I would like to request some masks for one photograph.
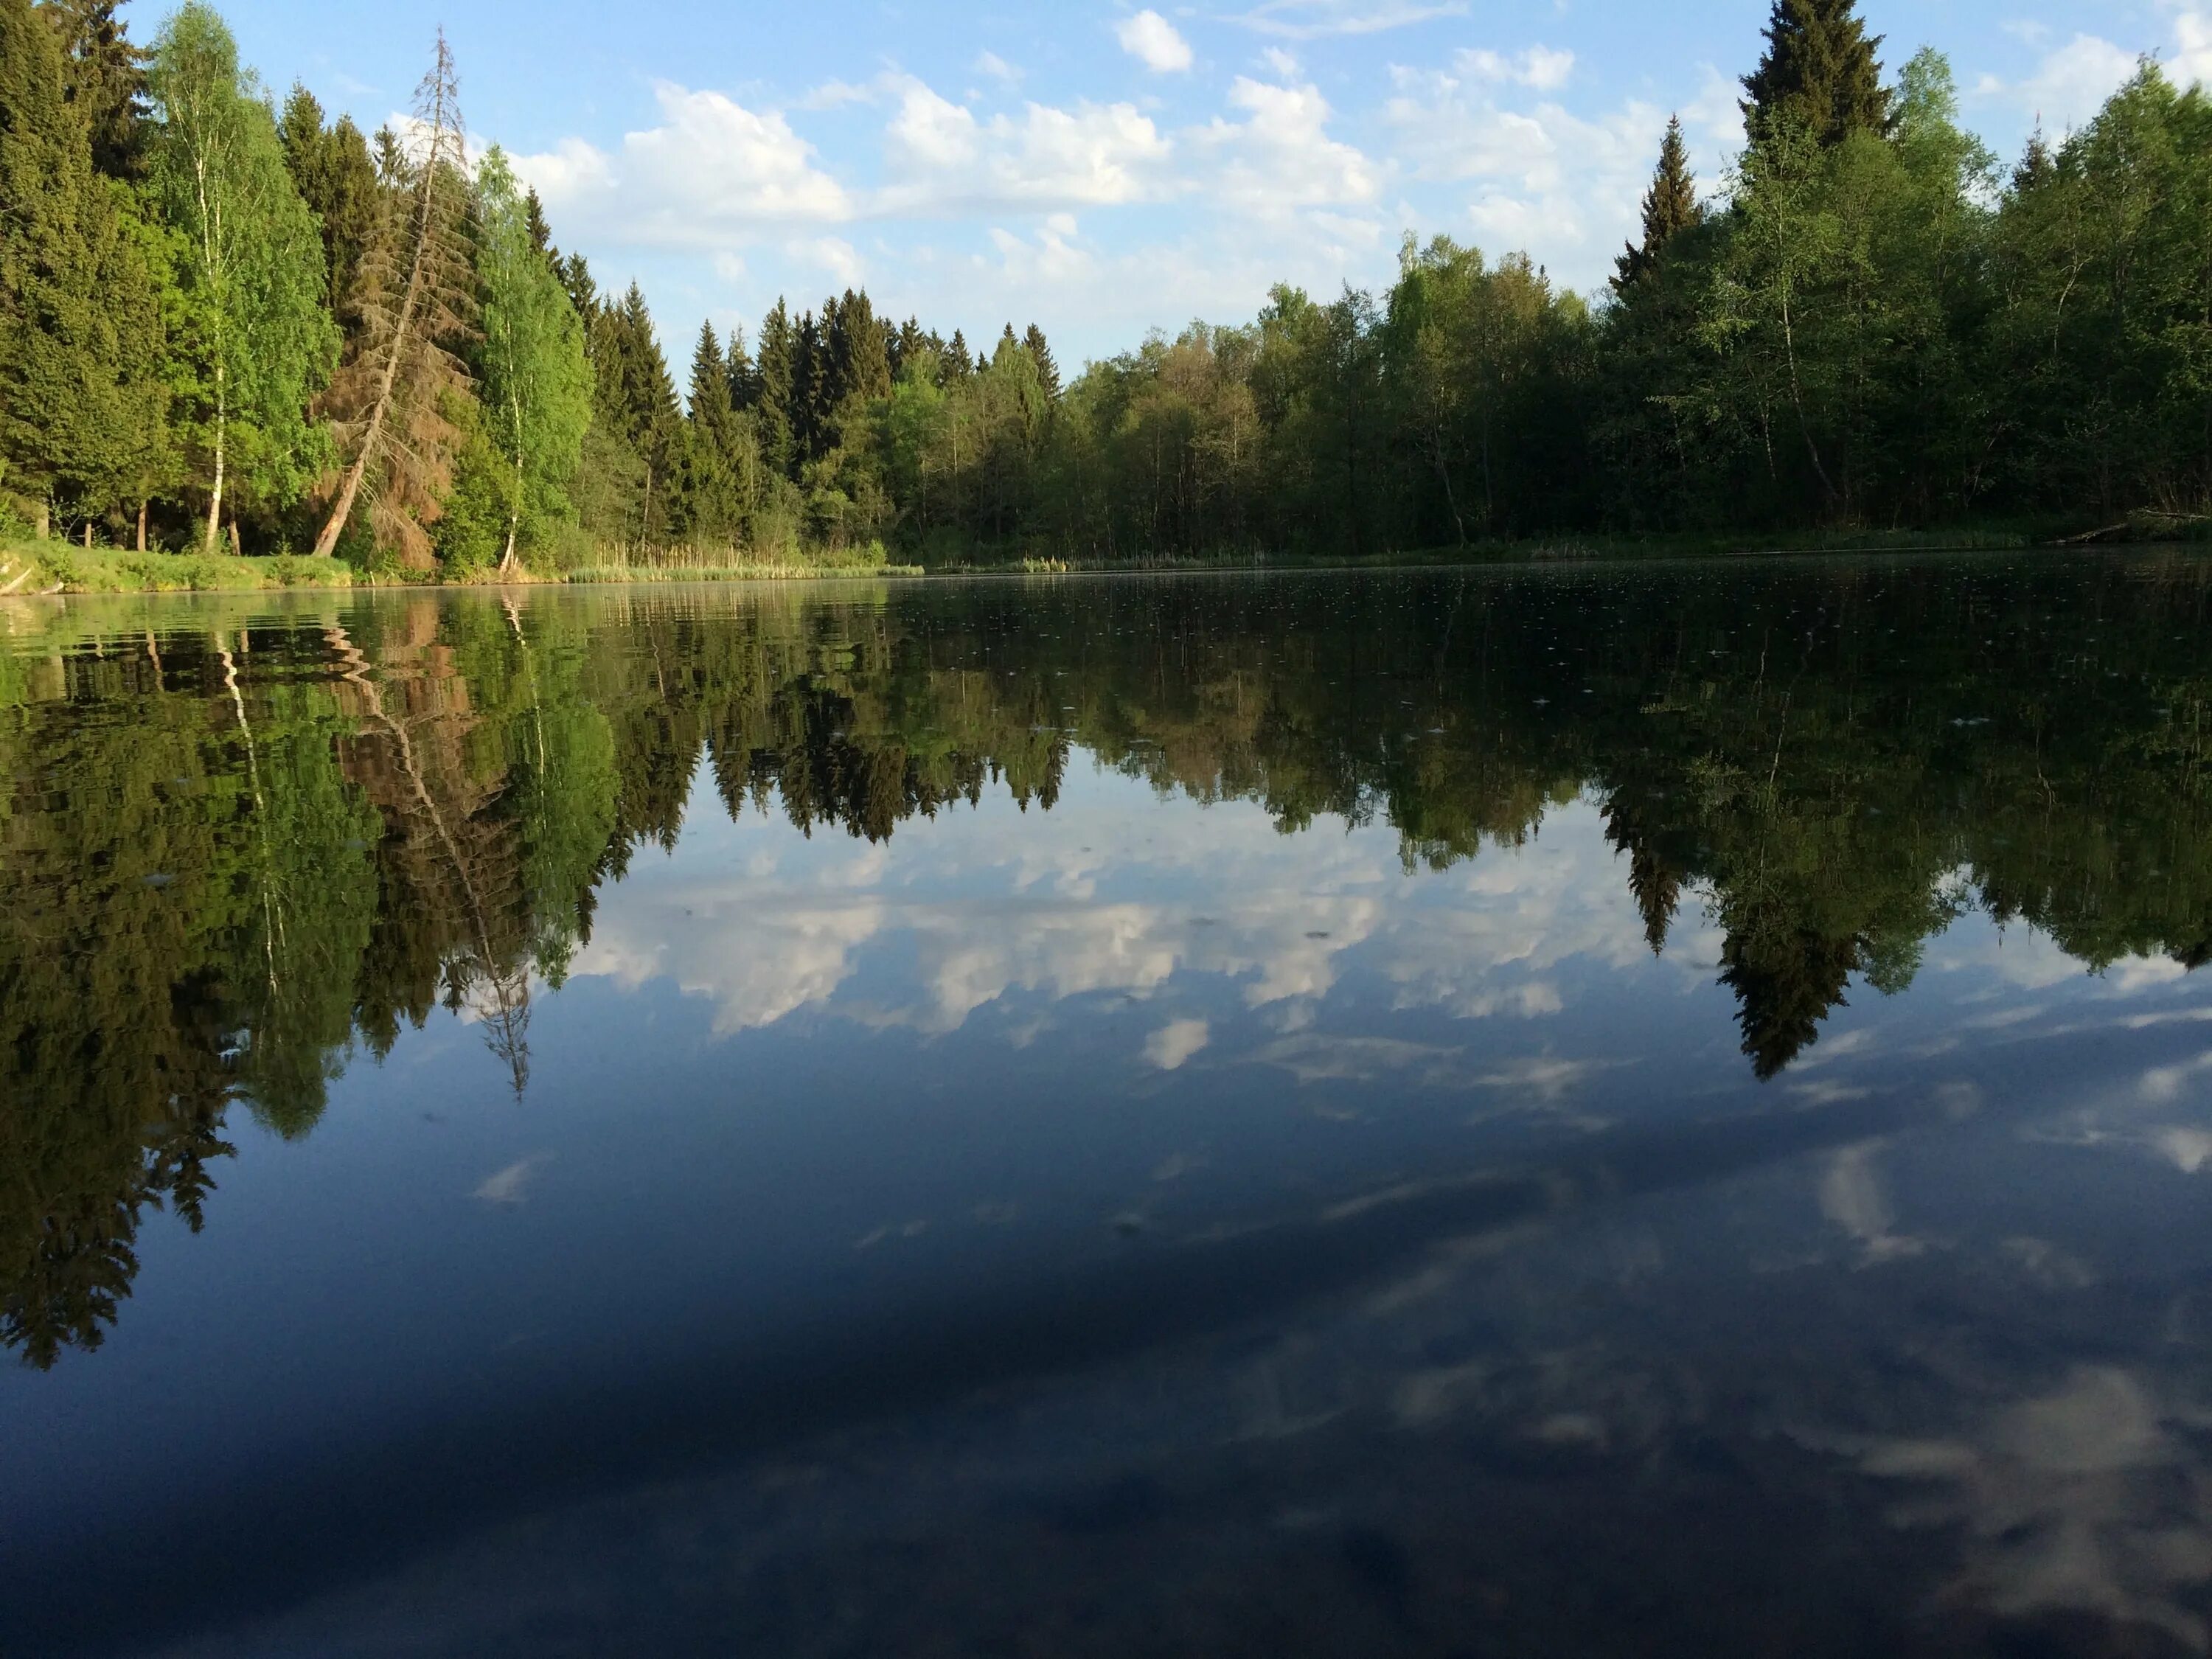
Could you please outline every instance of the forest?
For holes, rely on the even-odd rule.
[[[1190,326],[1064,378],[1040,328],[969,336],[879,315],[865,291],[772,308],[752,335],[702,328],[681,392],[640,288],[602,287],[497,148],[471,145],[455,64],[441,38],[408,122],[367,135],[296,85],[279,105],[205,0],[187,0],[142,45],[104,0],[0,0],[0,532],[103,547],[335,556],[367,573],[447,579],[771,562],[1125,561],[1462,549],[1518,538],[1928,530],[2197,535],[2212,507],[2212,101],[2147,61],[2090,123],[2003,163],[1962,125],[1950,66],[1924,51],[1889,75],[1851,0],[1774,0],[1762,58],[1743,83],[1747,144],[1717,193],[1699,193],[1677,123],[1657,156],[1640,234],[1601,295],[1565,292],[1526,256],[1408,239],[1387,293],[1274,291],[1250,324]]]
[[[1968,909],[2037,927],[2090,970],[2136,957],[2212,963],[2212,678],[2200,645],[2212,617],[2212,580],[2203,560],[2173,553],[2016,570],[1839,564],[1811,580],[1777,563],[1630,585],[1576,572],[1123,582],[1041,577],[829,598],[785,586],[733,616],[692,592],[544,592],[462,603],[433,594],[198,615],[185,631],[57,630],[1,655],[0,985],[0,1342],[38,1365],[98,1340],[131,1287],[142,1216],[165,1207],[197,1227],[239,1114],[289,1138],[313,1131],[332,1081],[356,1054],[382,1057],[442,1008],[462,1013],[518,1097],[529,1089],[532,1000],[564,984],[606,892],[641,858],[674,847],[689,811],[778,816],[797,831],[891,841],[907,825],[998,796],[1049,813],[1079,755],[1168,795],[1260,803],[1285,834],[1328,820],[1389,826],[1408,870],[1443,870],[1531,837],[1565,804],[1596,804],[1652,951],[1668,950],[1685,911],[1715,931],[1749,1074],[1781,1076],[1844,1000],[1910,986],[1926,944]]]

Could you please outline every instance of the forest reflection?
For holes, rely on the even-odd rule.
[[[702,807],[875,841],[1002,790],[1027,811],[1054,811],[1077,750],[1175,800],[1259,802],[1286,835],[1328,818],[1392,827],[1409,874],[1524,842],[1565,803],[1596,800],[1654,952],[1688,903],[1709,913],[1750,1069],[1771,1079],[1808,1047],[1856,981],[1888,994],[1911,984],[1924,943],[1968,908],[2038,927],[2090,970],[2140,954],[2201,967],[2212,955],[2212,660],[2204,651],[2212,565],[2177,555],[2069,562],[1856,563],[1546,574],[1015,582],[728,592],[413,596],[268,613],[211,605],[17,616],[0,664],[0,1339],[35,1366],[99,1343],[132,1283],[141,1218],[162,1206],[198,1228],[234,1105],[286,1137],[312,1131],[331,1083],[357,1053],[382,1057],[439,1007],[465,1013],[524,1094],[533,997],[560,987],[591,936],[596,896]]]

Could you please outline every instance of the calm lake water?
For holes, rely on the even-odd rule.
[[[2149,555],[1417,573],[15,605],[0,620],[0,1653],[216,1655],[1459,1656],[2197,1655],[2212,1647],[2212,561]]]

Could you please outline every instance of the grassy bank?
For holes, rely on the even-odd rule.
[[[893,562],[879,546],[754,558],[726,550],[602,550],[563,570],[527,572],[525,583],[592,585],[706,583],[855,577],[1022,574],[1036,575],[1144,571],[1439,567],[1819,554],[2087,548],[2212,539],[2212,524],[2146,514],[2084,532],[2079,521],[1990,521],[1936,531],[1863,531],[1545,538],[1358,555],[1344,552],[1260,553],[1246,550],[1106,558],[1058,556],[1019,549],[979,547],[927,564]],[[56,540],[0,543],[0,592],[15,598],[53,594],[233,593],[438,584],[441,577],[396,572],[365,574],[342,561],[293,556],[245,557],[80,549]],[[495,573],[484,570],[444,580],[458,585],[493,585]]]
[[[0,585],[16,596],[58,592],[79,594],[256,592],[276,589],[345,589],[359,580],[351,567],[339,561],[290,556],[250,557],[131,552],[102,549],[88,550],[56,541],[23,540],[0,545]]]

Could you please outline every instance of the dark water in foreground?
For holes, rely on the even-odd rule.
[[[0,623],[0,1653],[237,1655],[2195,1655],[2212,1650],[2212,563],[2167,556],[969,584],[33,609]]]

